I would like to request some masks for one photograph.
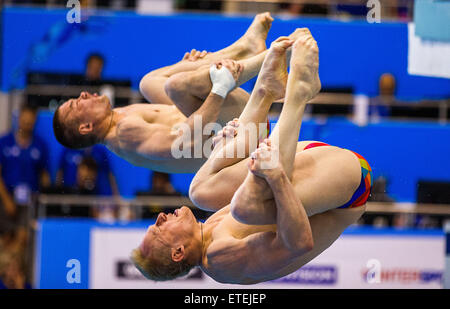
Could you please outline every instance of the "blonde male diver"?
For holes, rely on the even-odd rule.
[[[196,124],[194,119],[201,119],[202,130],[208,123],[218,123],[223,126],[228,121],[240,115],[249,99],[249,94],[239,86],[258,74],[267,51],[265,41],[273,19],[268,12],[256,16],[245,34],[233,44],[215,53],[210,53],[193,50],[185,55],[181,61],[171,66],[161,68],[147,74],[140,82],[140,91],[152,104],[134,104],[119,108],[111,108],[109,98],[83,91],[79,97],[68,100],[56,110],[53,121],[54,132],[57,139],[62,145],[71,148],[85,148],[101,142],[112,151],[132,164],[167,173],[179,173],[196,172],[207,159],[204,150],[197,156],[192,151],[196,146],[201,149],[214,134],[200,134],[200,138],[194,134],[184,135],[179,128],[185,126],[193,132]],[[175,157],[171,149],[175,142],[184,151],[188,149],[189,156]],[[299,32],[295,30],[290,36],[295,39]]]
[[[295,41],[288,37],[282,37],[273,42],[267,54],[251,97],[239,119],[231,121],[216,138],[213,153],[196,175],[190,187],[191,198],[200,208],[217,211],[203,223],[198,221],[188,207],[182,207],[169,214],[160,213],[154,225],[149,227],[140,246],[132,252],[132,259],[139,270],[148,278],[154,280],[169,280],[185,274],[193,267],[198,266],[213,279],[221,283],[254,284],[282,277],[300,268],[328,248],[348,226],[354,223],[365,212],[365,204],[370,191],[372,178],[370,166],[361,156],[348,150],[313,141],[297,142],[306,103],[318,93],[321,87],[318,71],[318,46],[308,29],[302,29],[301,34]],[[270,137],[253,149],[247,146],[248,158],[228,158],[222,154],[229,147],[235,149],[241,143],[247,144],[248,137],[242,129],[250,122],[259,123],[264,121],[274,97],[284,97],[284,104],[278,121]],[[290,60],[290,73],[287,72],[286,52],[291,48],[292,54]]]

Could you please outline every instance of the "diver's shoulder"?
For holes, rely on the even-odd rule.
[[[127,115],[122,118],[117,122],[115,135],[118,140],[122,143],[127,143],[132,141],[136,141],[138,139],[142,136],[143,125],[145,125],[142,120],[142,118],[136,115]]]

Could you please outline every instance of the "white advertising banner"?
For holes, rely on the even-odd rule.
[[[436,77],[450,78],[450,42],[424,40],[415,35],[415,27],[414,23],[408,23],[408,73],[412,75],[416,75]]]
[[[186,276],[173,281],[165,282],[155,282],[147,280],[140,274],[129,259],[130,253],[140,243],[146,229],[129,229],[93,228],[91,234],[89,288],[118,288],[122,289],[133,288],[196,289],[227,288],[269,288],[273,289],[306,288],[348,288],[352,289],[389,288],[442,288],[442,282],[445,263],[445,240],[443,236],[410,235],[362,234],[344,234],[330,247],[320,255],[297,271],[283,278],[272,281],[250,286],[229,285],[217,283],[198,268],[194,269]]]
[[[446,241],[445,239],[446,246],[446,250],[445,267],[443,282],[443,287],[446,289],[450,289],[450,221],[449,221],[445,224],[444,228]]]

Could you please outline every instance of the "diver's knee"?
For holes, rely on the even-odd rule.
[[[252,212],[250,208],[250,205],[245,205],[241,199],[237,196],[235,194],[232,199],[230,206],[231,213],[233,217],[233,218],[242,223],[246,224],[251,221],[251,216]]]
[[[206,190],[202,184],[192,182],[190,186],[189,191],[189,197],[192,202],[198,207],[205,210],[209,210],[211,208],[207,206],[210,204],[209,201],[211,198],[211,190]]]
[[[171,98],[176,97],[183,93],[187,90],[186,87],[185,73],[177,73],[168,78],[164,85],[164,89],[167,95]]]
[[[144,96],[147,92],[148,86],[152,81],[152,72],[148,73],[143,77],[141,79],[139,85],[139,89],[140,91]]]

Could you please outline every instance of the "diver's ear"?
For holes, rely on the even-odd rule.
[[[184,245],[181,245],[176,248],[172,248],[171,256],[173,261],[177,262],[182,261],[185,255],[185,250]]]
[[[93,125],[90,121],[89,123],[84,123],[80,124],[79,128],[78,130],[81,135],[85,135],[91,133],[93,130]]]

